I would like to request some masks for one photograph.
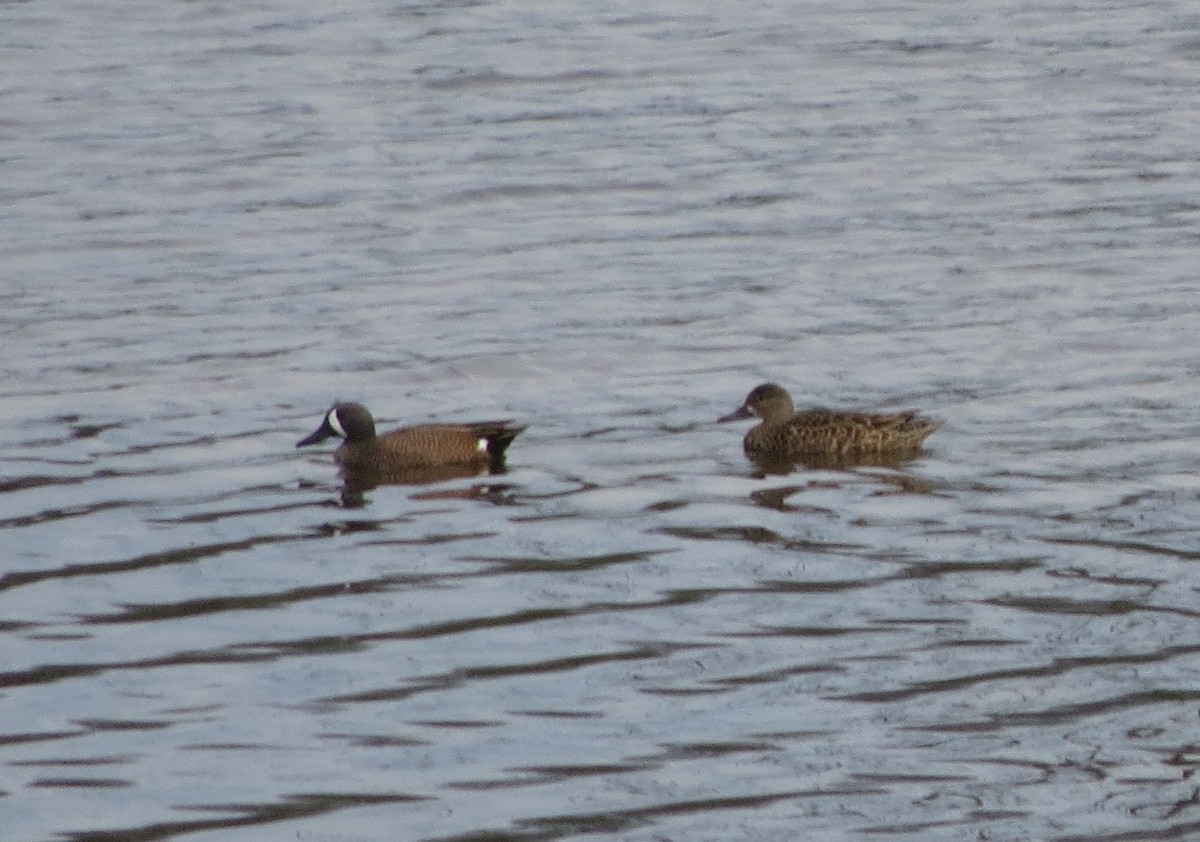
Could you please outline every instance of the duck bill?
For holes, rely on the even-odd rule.
[[[748,419],[754,417],[753,413],[748,406],[744,405],[733,412],[718,419],[716,423],[723,423],[740,420]]]
[[[330,428],[327,422],[323,422],[319,428],[311,434],[298,442],[295,446],[298,448],[318,443],[330,437],[337,435]]]

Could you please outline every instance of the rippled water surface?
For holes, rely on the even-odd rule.
[[[1199,14],[1181,2],[697,3],[85,3],[0,4],[0,837],[13,840],[1184,839],[1200,832],[1200,418]],[[294,449],[336,398],[366,402],[382,424],[508,417],[530,426],[510,448],[507,472],[343,494],[329,448]],[[760,474],[741,454],[742,427],[713,423],[768,378],[788,385],[803,405],[922,410],[945,422],[919,458],[903,464]]]

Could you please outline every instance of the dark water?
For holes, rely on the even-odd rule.
[[[1182,2],[873,4],[851,1],[803,5],[391,3],[7,3],[0,12],[0,838],[17,840],[1184,839],[1200,833],[1200,514],[1198,433],[1200,16]],[[345,507],[330,454],[293,449],[335,398],[365,401],[383,423],[510,416],[531,426],[511,447],[507,473],[369,490],[359,507]],[[713,424],[764,378],[788,384],[802,404],[923,410],[945,421],[921,458],[903,465],[758,476],[740,452],[741,429]]]

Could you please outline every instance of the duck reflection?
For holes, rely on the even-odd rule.
[[[340,472],[342,478],[341,503],[345,508],[363,508],[367,503],[366,494],[380,486],[431,486],[448,481],[485,475],[496,476],[506,473],[506,465],[503,456],[482,465],[470,464],[381,468],[376,466],[344,465]],[[418,500],[449,499],[480,499],[492,502],[502,502],[502,492],[512,487],[506,484],[488,483],[476,483],[466,487],[442,488],[416,492],[410,496]]]
[[[808,453],[791,456],[762,452],[748,452],[746,456],[761,476],[771,475],[780,476],[803,470],[848,470],[864,467],[898,468],[924,454],[925,450],[919,446],[905,449],[881,452],[835,453]]]

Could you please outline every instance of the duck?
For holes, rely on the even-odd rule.
[[[455,424],[429,423],[402,427],[378,436],[373,416],[364,404],[354,402],[338,402],[327,411],[319,427],[296,444],[297,448],[313,445],[332,437],[344,439],[333,455],[343,471],[364,472],[382,476],[406,472],[447,467],[481,468],[502,466],[506,449],[525,426],[502,420],[470,422]]]
[[[759,459],[806,461],[810,459],[827,464],[838,461],[889,461],[913,455],[920,449],[925,439],[939,427],[941,423],[914,411],[876,413],[815,408],[797,412],[789,391],[775,383],[764,383],[751,390],[740,407],[717,420],[721,423],[758,417],[761,423],[749,430],[742,441],[746,453]]]

